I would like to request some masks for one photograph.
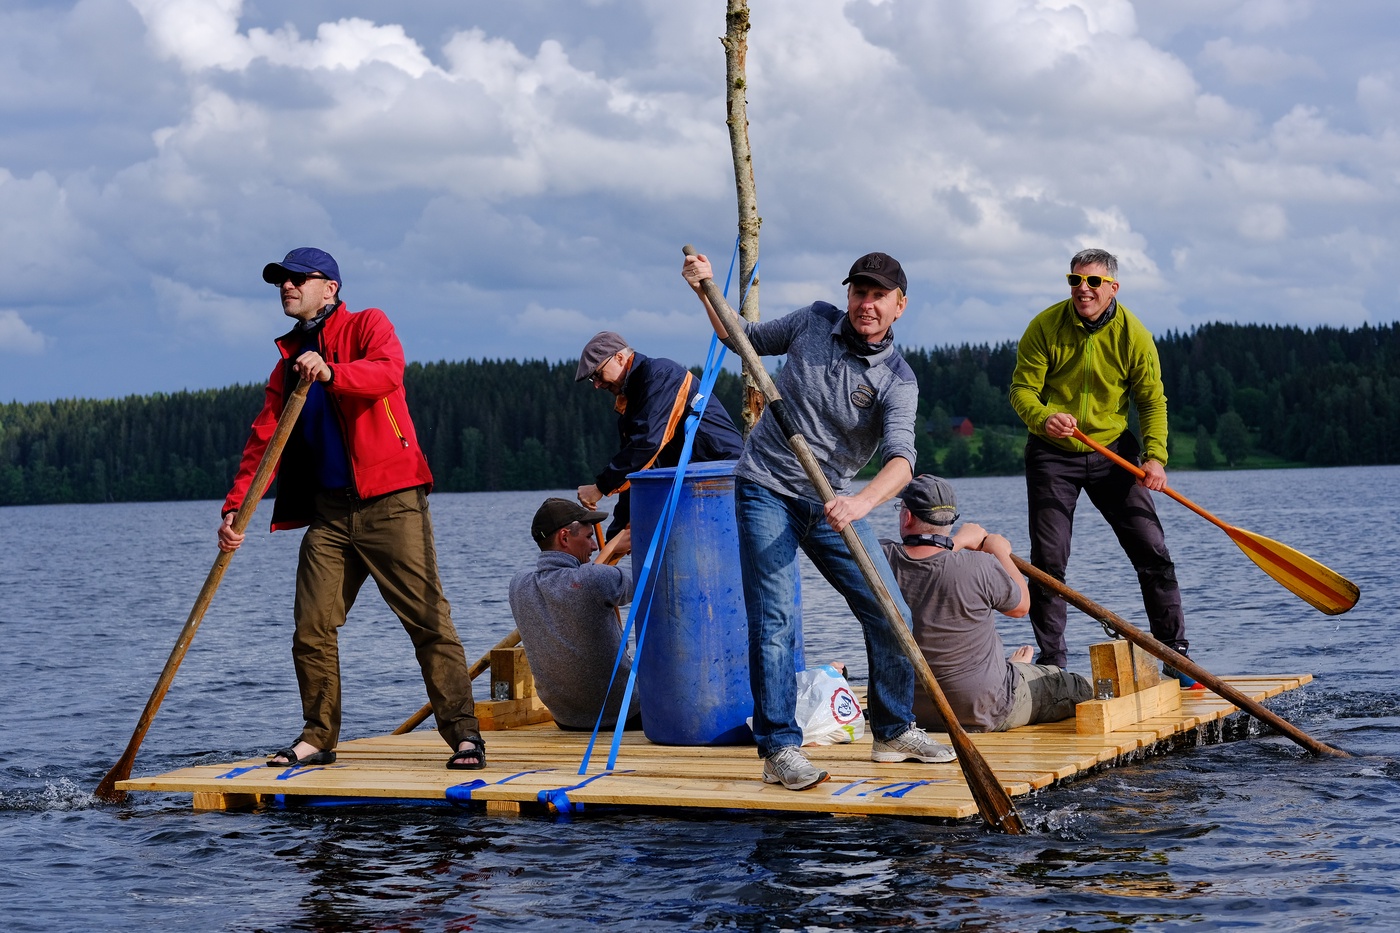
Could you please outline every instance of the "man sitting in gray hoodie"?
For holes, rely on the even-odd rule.
[[[609,516],[561,498],[549,498],[538,508],[532,523],[531,536],[541,550],[535,569],[518,572],[509,584],[509,602],[540,697],[562,730],[592,730],[603,709],[602,728],[615,727],[632,661],[631,650],[627,651],[614,679],[613,668],[623,637],[618,609],[630,603],[633,595],[632,576],[607,561],[589,562],[597,548],[594,527]],[[607,543],[607,553],[628,553],[630,532],[622,531]],[[635,694],[624,718],[627,729],[641,726]]]

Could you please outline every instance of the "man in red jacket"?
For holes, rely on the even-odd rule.
[[[303,706],[304,727],[297,740],[268,759],[271,768],[333,763],[342,721],[337,634],[362,584],[372,574],[383,598],[411,636],[440,734],[454,751],[448,769],[482,769],[485,759],[465,657],[440,584],[427,497],[433,481],[407,409],[403,386],[404,352],[387,317],[376,307],[352,314],[339,297],[341,281],[337,263],[327,252],[310,247],[296,249],[263,269],[263,280],[279,287],[284,313],[297,321],[290,332],[276,340],[281,356],[269,379],[263,408],[255,419],[217,531],[220,550],[233,551],[244,541],[231,527],[292,388],[300,377],[313,381],[305,405],[281,457],[271,530],[310,526],[302,541],[296,581],[293,657]]]

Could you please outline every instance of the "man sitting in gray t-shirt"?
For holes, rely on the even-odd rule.
[[[1003,731],[1032,723],[1058,721],[1073,715],[1075,704],[1089,699],[1092,691],[1086,678],[1054,666],[1030,664],[1031,647],[1019,648],[1008,660],[996,629],[995,610],[1017,619],[1028,614],[1030,599],[1027,583],[1012,561],[1010,541],[969,522],[953,537],[948,537],[958,517],[953,489],[945,479],[921,474],[899,494],[901,543],[881,541],[898,585],[913,613],[913,633],[959,722],[971,732]],[[919,686],[913,707],[919,726],[940,731],[946,728],[931,699]]]
[[[607,562],[588,562],[597,547],[593,527],[609,516],[561,498],[549,498],[538,508],[532,523],[532,537],[541,549],[535,570],[517,572],[509,584],[509,601],[540,697],[561,729],[592,730],[603,709],[602,728],[615,727],[633,659],[629,649],[613,679],[613,669],[623,637],[618,608],[631,602],[633,591],[632,576]],[[626,554],[630,533],[624,530],[607,544],[607,552]],[[625,718],[627,729],[640,727],[636,695]]]

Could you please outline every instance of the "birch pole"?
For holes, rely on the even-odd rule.
[[[726,34],[720,39],[726,50],[726,87],[727,115],[736,184],[739,238],[739,286],[744,297],[739,313],[748,321],[759,321],[759,280],[755,278],[745,294],[742,290],[748,285],[758,262],[761,218],[758,212],[755,181],[748,132],[746,92],[747,88],[746,71],[747,37],[750,26],[750,15],[747,0],[727,0]],[[745,398],[743,414],[743,431],[746,437],[763,411],[766,399],[746,364],[743,371]]]

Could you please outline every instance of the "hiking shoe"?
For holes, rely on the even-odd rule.
[[[1164,663],[1162,670],[1163,675],[1168,678],[1172,678],[1177,680],[1183,690],[1205,690],[1204,686],[1188,675],[1180,671],[1168,664]]]
[[[827,780],[829,773],[812,765],[804,753],[797,746],[784,746],[764,759],[763,778],[765,783],[776,784],[781,783],[786,789],[797,791],[808,789]]]
[[[956,754],[953,749],[932,740],[922,728],[912,727],[888,741],[874,740],[871,756],[872,762],[893,763],[914,760],[927,763],[944,763],[956,760]]]

